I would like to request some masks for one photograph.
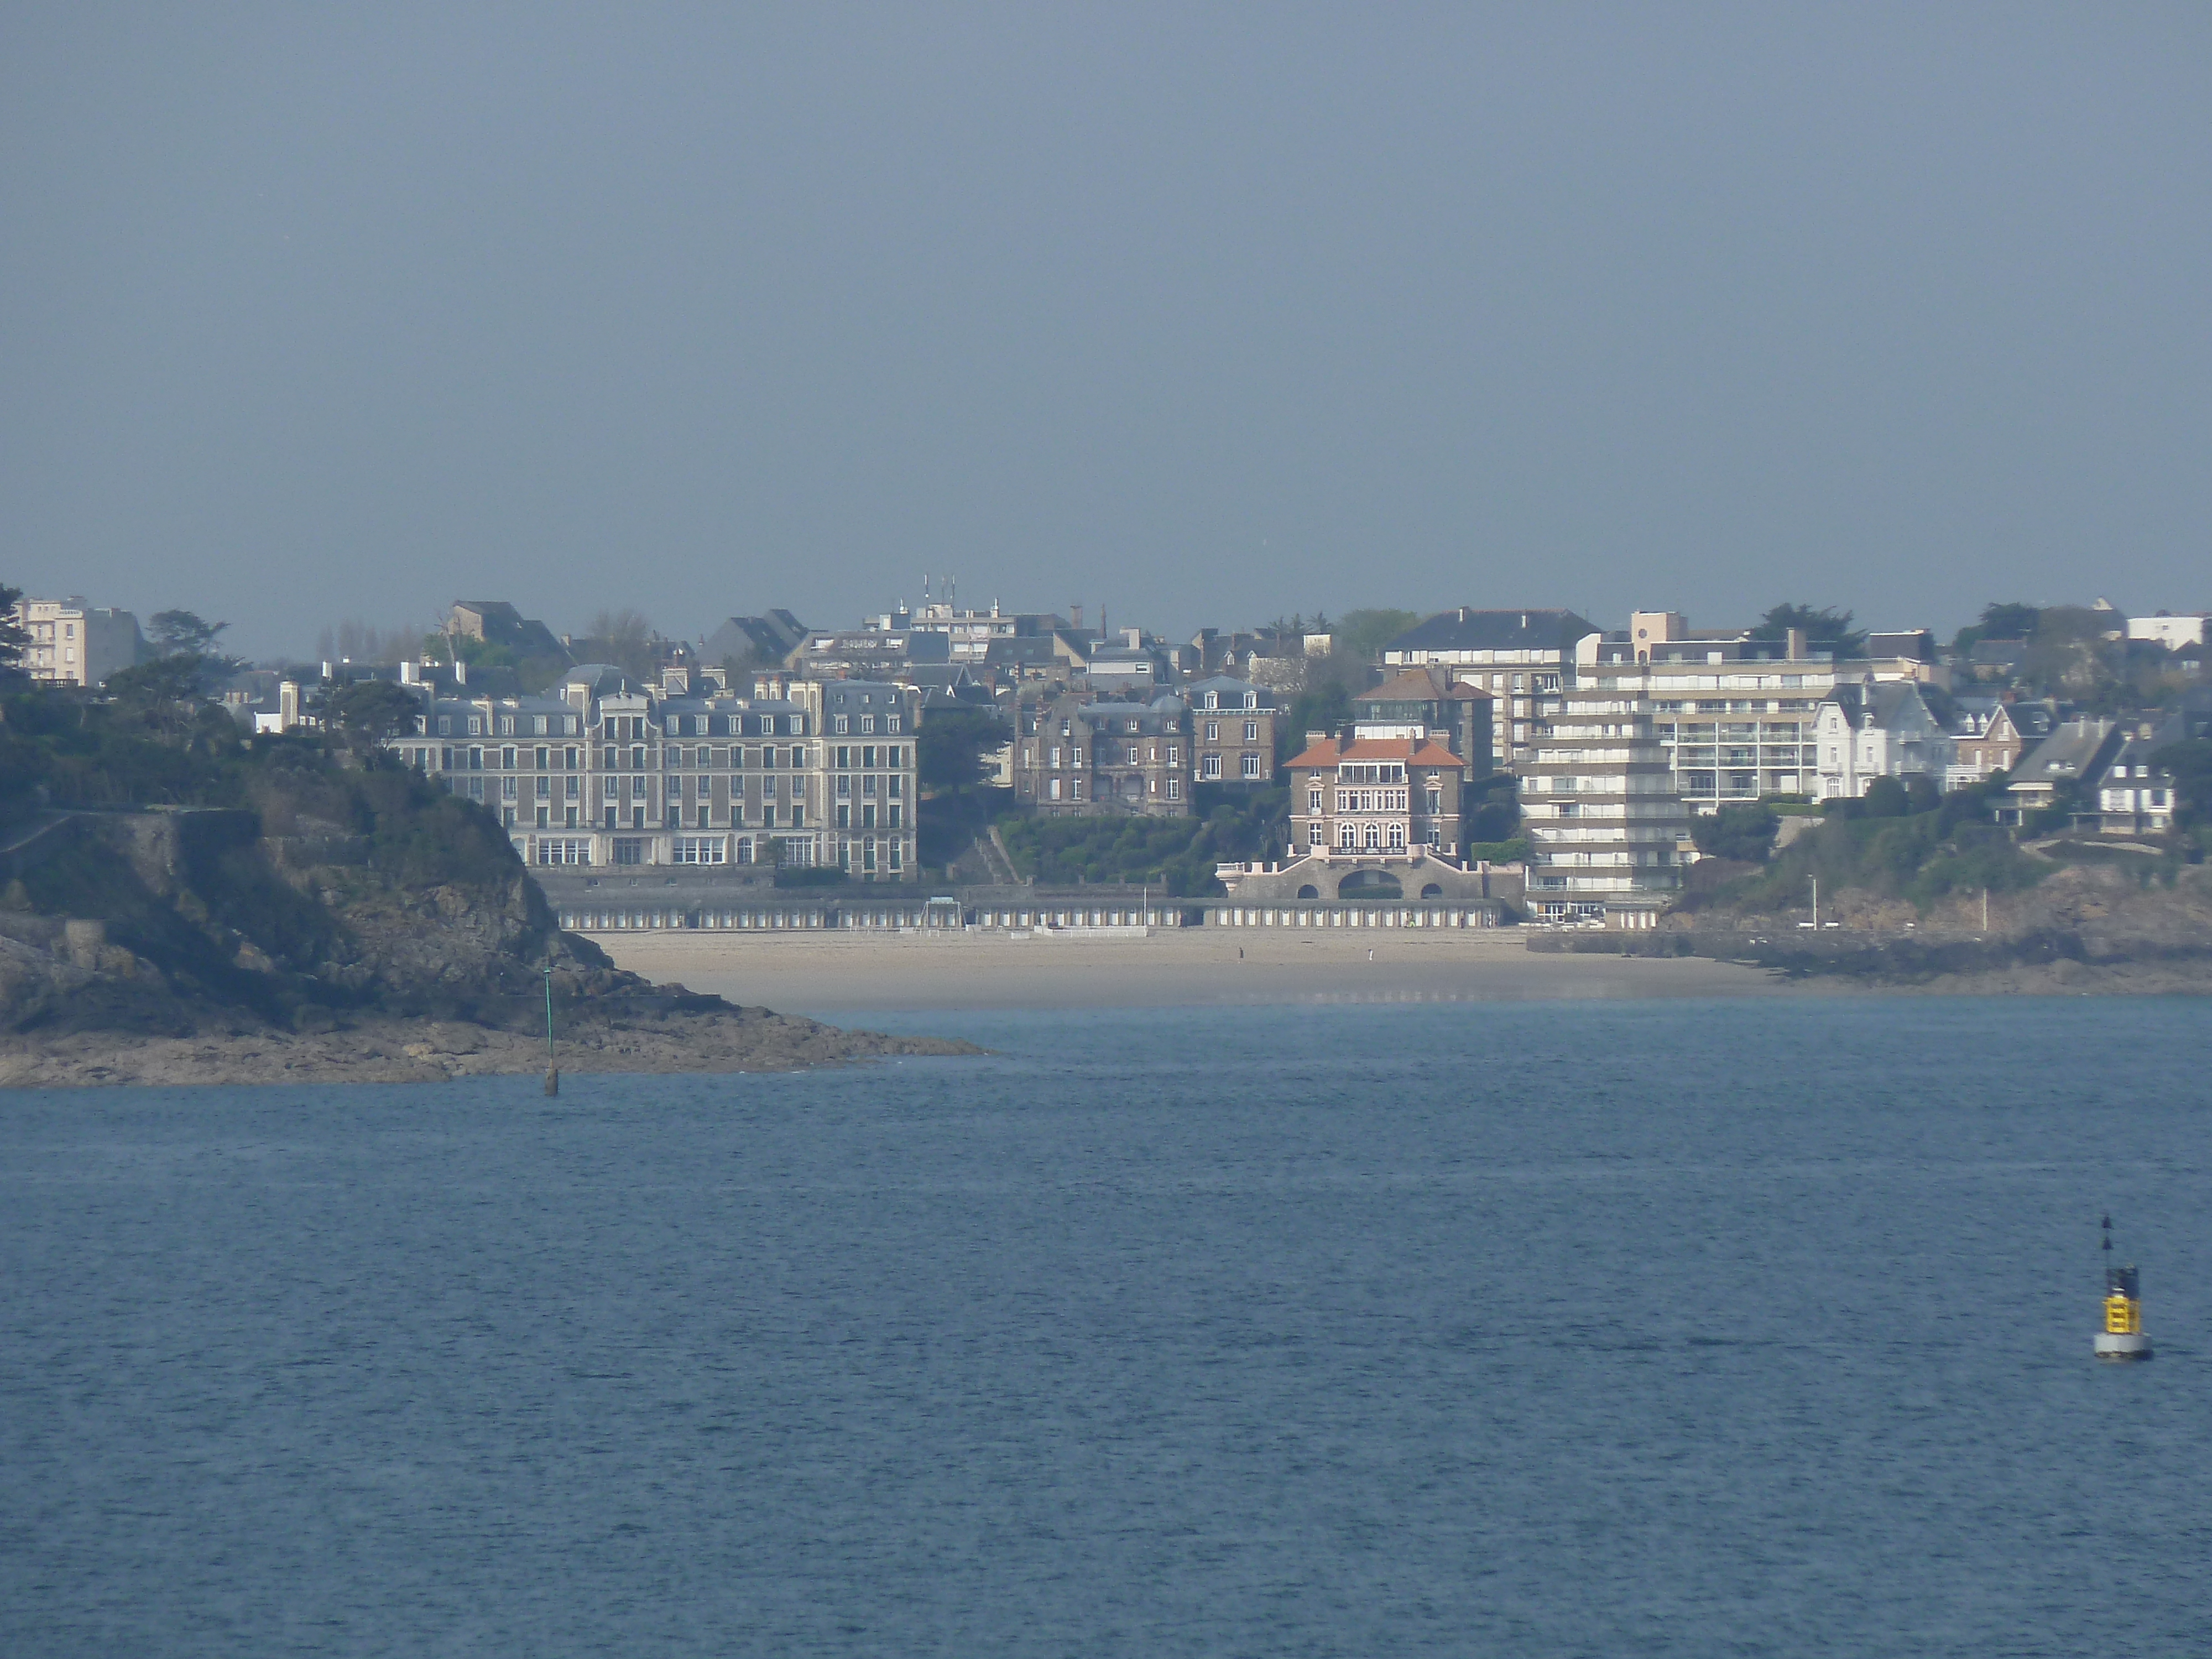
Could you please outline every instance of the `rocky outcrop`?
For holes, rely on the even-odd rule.
[[[1668,929],[1647,933],[1567,933],[1532,935],[1529,950],[1651,956],[1695,955],[1765,967],[1784,975],[1875,989],[1966,994],[2212,994],[2212,867],[2169,866],[2159,860],[2103,857],[2063,866],[2031,889],[1990,896],[1985,929],[1980,895],[1955,896],[1923,913],[1906,902],[1849,888],[1824,895],[1824,910],[1839,924],[1815,930],[1798,926],[1802,915],[1707,910],[1671,918]]]
[[[259,811],[84,814],[67,842],[0,892],[0,1084],[402,1080],[544,1069],[549,992],[560,1066],[568,1070],[725,1071],[782,1069],[892,1054],[976,1053],[968,1045],[854,1032],[729,1004],[621,970],[591,941],[564,933],[497,828],[409,779],[374,779],[381,793],[351,820],[316,817],[279,793]],[[319,776],[301,786],[313,804],[347,803],[345,790]]]

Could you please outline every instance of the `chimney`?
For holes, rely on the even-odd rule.
[[[1802,628],[1791,628],[1785,630],[1785,656],[1791,660],[1803,659],[1808,653],[1809,647],[1807,631]]]

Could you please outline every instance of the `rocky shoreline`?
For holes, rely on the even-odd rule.
[[[0,1087],[47,1088],[137,1085],[168,1085],[434,1082],[466,1077],[543,1073],[546,1046],[540,1036],[448,1020],[371,1018],[320,1032],[241,1028],[162,1036],[91,1030],[0,1037]],[[986,1052],[965,1042],[851,1030],[765,1010],[726,1006],[645,1024],[618,1022],[588,1027],[557,1041],[555,1054],[563,1073],[715,1073],[781,1072],[902,1056],[975,1055]]]

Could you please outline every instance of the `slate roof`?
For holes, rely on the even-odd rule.
[[[1598,629],[1576,612],[1553,609],[1510,610],[1477,610],[1463,607],[1435,614],[1387,643],[1385,652],[1551,651],[1571,653],[1577,640]]]

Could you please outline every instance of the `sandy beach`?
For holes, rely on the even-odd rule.
[[[623,969],[749,1005],[812,1015],[903,1010],[1466,1001],[1793,994],[1796,988],[1760,970],[1702,959],[1533,955],[1516,932],[1356,939],[1260,929],[1237,936],[1210,930],[1136,939],[982,936],[612,934],[593,936]]]

